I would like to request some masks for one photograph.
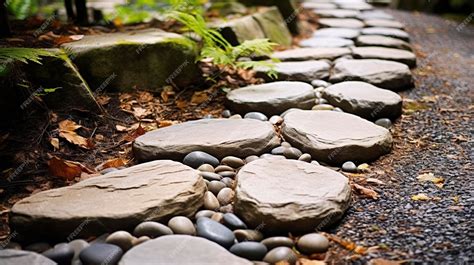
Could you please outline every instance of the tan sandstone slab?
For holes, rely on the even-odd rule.
[[[347,161],[362,162],[366,162],[374,160],[383,155],[390,152],[392,144],[392,137],[389,131],[384,128],[357,116],[347,113],[332,111],[314,111],[296,110],[288,113],[284,118],[284,122],[282,126],[282,134],[285,140],[302,151],[311,154],[314,159],[338,166]]]
[[[177,162],[166,160],[161,160],[142,164],[96,177],[89,178],[71,186],[39,192],[16,203],[12,209],[10,222],[16,231],[27,237],[35,238],[39,237],[61,239],[65,239],[70,236],[79,237],[96,236],[106,232],[129,229],[146,220],[162,221],[176,215],[192,216],[202,205],[206,185],[203,179],[196,170]]]
[[[268,233],[301,232],[307,232],[322,228],[336,222],[343,214],[349,205],[351,190],[346,177],[339,173],[327,168],[302,161],[270,158],[266,158],[253,161],[241,168],[237,176],[236,199],[234,207],[236,214],[252,227],[260,227]]]
[[[202,120],[190,121],[158,129],[144,134],[136,139],[133,145],[133,150],[136,158],[141,161],[148,161],[158,159],[171,159],[180,161],[189,153],[193,151],[202,151],[212,155],[220,159],[226,156],[239,156],[244,157],[252,155],[259,155],[275,147],[279,142],[273,127],[269,122],[265,122],[252,119],[200,119]]]

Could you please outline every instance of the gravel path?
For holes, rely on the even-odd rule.
[[[414,44],[418,59],[418,67],[413,71],[417,88],[403,93],[406,108],[408,104],[422,109],[410,115],[404,115],[397,122],[394,129],[395,147],[393,153],[377,161],[372,167],[372,172],[369,176],[383,181],[384,185],[364,184],[378,191],[381,197],[377,200],[357,198],[340,226],[333,231],[345,239],[349,239],[362,246],[379,246],[379,250],[361,258],[356,255],[351,256],[352,263],[362,263],[377,257],[396,260],[404,260],[411,263],[472,264],[474,260],[473,194],[472,163],[473,152],[472,137],[474,128],[471,117],[474,109],[472,104],[474,76],[474,28],[446,21],[438,17],[421,14],[386,10],[394,15],[396,19],[405,24]],[[438,188],[432,182],[421,183],[417,180],[417,176],[424,173],[432,173],[437,177],[443,177],[445,181],[443,188]],[[347,253],[338,249],[333,251],[333,258],[337,263],[347,261]],[[411,197],[420,193],[426,194],[430,199],[426,201],[414,201]],[[359,179],[353,179],[358,183]]]

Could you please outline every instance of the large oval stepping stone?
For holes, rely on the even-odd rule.
[[[313,12],[322,18],[356,18],[359,14],[360,16],[360,12],[356,10],[338,9],[325,9],[321,10],[314,10]]]
[[[314,37],[312,38],[311,38],[300,41],[299,46],[301,47],[318,48],[323,47],[328,48],[341,47],[345,47],[354,46],[354,42],[352,40],[343,38],[329,37]]]
[[[357,19],[352,19],[346,18],[348,19],[330,18],[323,18],[318,20],[318,24],[322,27],[337,28],[348,28],[359,29],[364,27],[365,26],[363,22]]]
[[[377,27],[396,28],[401,29],[405,26],[401,23],[397,21],[392,20],[380,19],[367,19],[369,20],[364,20],[365,25],[368,27]]]
[[[378,46],[392,48],[401,49],[411,51],[412,49],[409,43],[406,42],[402,40],[395,38],[388,37],[376,35],[362,35],[356,38],[356,45],[359,46]]]
[[[333,60],[342,56],[351,54],[350,49],[346,48],[299,48],[295,49],[292,49],[273,53],[272,58],[278,59],[282,61],[302,61],[315,60],[326,59]]]
[[[335,222],[340,218],[349,205],[351,190],[348,184],[348,179],[343,175],[328,168],[301,161],[270,158],[264,158],[252,162],[242,167],[237,176],[236,199],[234,207],[236,213],[252,227],[260,227],[268,233],[297,232],[307,232],[322,228]]]
[[[302,151],[310,154],[316,160],[339,166],[346,161],[363,162],[371,161],[391,151],[392,139],[390,132],[384,128],[357,116],[347,113],[331,111],[316,111],[296,110],[285,115],[282,127],[282,134],[285,140]]]
[[[245,113],[254,111],[261,112],[269,116],[274,115],[278,115],[291,108],[311,109],[314,104],[315,94],[312,86],[309,84],[301,82],[282,81],[258,85],[254,85],[236,89],[228,93],[226,104],[230,109],[240,113]]]
[[[114,171],[104,175],[87,179],[71,186],[39,192],[16,203],[12,209],[10,222],[16,231],[27,237],[35,238],[41,236],[48,238],[64,239],[74,232],[74,237],[85,237],[113,231],[131,228],[146,220],[153,220],[160,221],[176,215],[192,216],[202,206],[206,184],[197,171],[178,162],[162,160],[137,165],[126,169]],[[75,230],[80,226],[81,230]]]
[[[408,66],[402,63],[384,60],[372,59],[363,59],[359,60],[348,60],[338,61],[333,68],[330,78],[330,83],[335,83],[349,80],[354,81],[362,81],[367,82],[379,87],[394,90],[400,90],[408,87],[412,85],[412,80],[411,73]]]
[[[368,27],[370,28],[365,28],[360,31],[364,35],[379,35],[396,38],[401,39],[407,41],[409,40],[409,35],[405,31],[398,29],[394,28],[378,27]]]
[[[384,89],[379,88],[368,83],[357,81],[347,81],[332,85],[323,90],[322,94],[323,98],[327,99],[331,105],[339,107],[346,112],[351,113],[369,120],[375,120],[379,118],[396,118],[400,116],[402,112],[402,98],[397,93]]]
[[[275,66],[273,70],[278,74],[277,80],[301,81],[310,83],[312,80],[319,79],[325,79],[329,77],[330,64],[325,61],[309,60],[311,61],[289,62],[285,62],[275,63],[274,66]],[[273,79],[266,74],[271,69],[266,67],[257,67],[253,70],[255,70],[258,77],[261,77],[269,81]]]
[[[237,155],[243,157],[262,154],[276,146],[279,142],[273,127],[270,123],[252,119],[201,119],[203,120],[190,121],[158,129],[144,134],[136,139],[133,145],[134,154],[137,159],[141,161],[146,161],[158,159],[171,159],[180,161],[189,153],[195,151],[202,151],[221,159],[227,156]]]
[[[23,264],[40,265],[56,265],[57,263],[40,254],[34,252],[12,249],[2,249],[0,252],[0,264],[5,265],[19,265]]]
[[[373,6],[364,2],[360,1],[355,1],[353,2],[341,2],[339,5],[340,8],[347,9],[359,10],[360,11],[365,10],[369,10],[373,9]]]
[[[323,28],[317,30],[313,33],[313,37],[337,37],[342,38],[353,39],[360,35],[360,31],[359,29],[339,28]]]
[[[203,238],[183,235],[170,235],[147,241],[129,250],[122,258],[119,265],[145,265],[149,264],[176,265],[194,265],[198,264],[215,265],[220,265],[224,264],[231,265],[252,265],[252,262],[236,256],[216,243]]]
[[[354,58],[359,59],[379,59],[395,61],[400,62],[406,64],[410,67],[414,67],[416,64],[416,58],[415,54],[409,51],[391,48],[381,47],[355,47],[350,49],[352,49]]]

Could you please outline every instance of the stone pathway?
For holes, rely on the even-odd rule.
[[[90,264],[147,264],[252,264],[252,260],[273,263],[280,261],[295,263],[298,252],[308,255],[327,252],[329,241],[317,232],[335,223],[343,216],[351,201],[350,181],[333,167],[356,173],[363,169],[356,164],[371,162],[390,152],[392,147],[391,122],[401,114],[402,97],[390,90],[410,89],[413,84],[410,69],[416,65],[416,59],[410,48],[408,34],[402,30],[404,26],[385,13],[360,0],[308,2],[303,6],[321,16],[319,23],[323,28],[317,30],[310,39],[301,41],[299,48],[273,53],[281,62],[275,65],[280,77],[265,84],[244,87],[228,92],[226,104],[233,115],[222,119],[206,119],[190,121],[149,132],[137,138],[132,147],[138,162],[152,161],[124,169],[110,169],[102,176],[89,179],[68,187],[41,192],[20,201],[12,209],[11,224],[23,240],[38,242],[24,248],[34,250],[61,264],[77,263]],[[79,52],[78,62],[88,63],[86,54],[109,51],[85,38],[69,47]],[[133,39],[143,38],[152,48],[174,36],[146,32],[135,36],[120,36]],[[270,17],[263,13],[250,18],[251,23],[259,23],[266,36],[272,32]],[[37,255],[25,253],[16,255],[12,252],[4,252],[8,264],[15,264],[26,259],[39,259]],[[52,247],[38,240],[54,239],[71,241]],[[70,240],[102,235],[93,242]],[[103,74],[92,69],[91,78]],[[238,34],[238,25],[228,25]],[[285,237],[292,231],[297,238]],[[259,74],[268,69],[256,69]]]

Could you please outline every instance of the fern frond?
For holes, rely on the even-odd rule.
[[[273,61],[242,61],[236,63],[237,67],[244,69],[255,69],[260,68],[260,70],[265,71],[268,76],[273,79],[277,79],[278,77],[278,73],[276,72],[275,65]]]
[[[278,45],[277,44],[269,41],[268,39],[256,39],[252,40],[247,40],[242,43],[234,48],[234,52],[237,53],[238,58],[239,57],[245,57],[253,55],[260,56],[269,55],[273,52],[273,48]]]
[[[24,63],[28,63],[29,61],[41,64],[41,57],[52,56],[57,56],[53,52],[41,49],[31,48],[0,48],[0,63],[7,63],[15,61],[19,61]]]

